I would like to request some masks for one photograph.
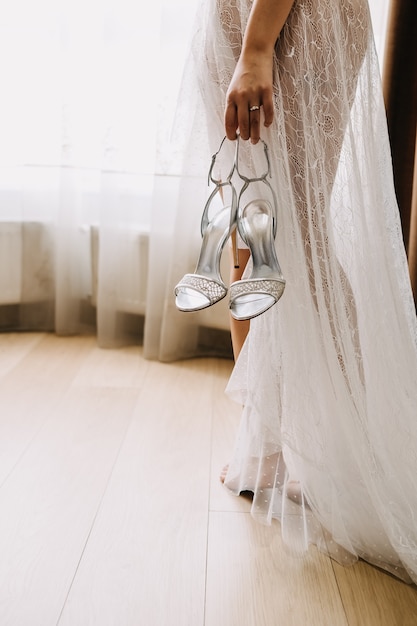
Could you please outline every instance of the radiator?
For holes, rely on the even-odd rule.
[[[0,306],[52,300],[54,296],[53,241],[50,229],[47,224],[32,222],[0,222]],[[119,277],[117,283],[117,307],[119,311],[145,316],[146,306],[149,248],[149,232],[145,229],[138,230],[128,229],[124,234],[120,233],[118,267]],[[95,226],[83,226],[79,231],[81,239],[80,249],[85,249],[87,259],[90,264],[84,283],[85,294],[82,296],[96,308],[99,283],[99,228]],[[202,327],[229,330],[229,319],[227,297],[214,306],[199,312]],[[221,260],[221,271],[224,278],[228,276],[228,255],[226,250]]]
[[[149,231],[144,229],[136,231],[132,229],[122,235],[122,244],[120,248],[122,257],[117,260],[121,278],[119,285],[117,298],[119,311],[136,314],[145,315],[146,311],[147,282],[149,254]],[[227,297],[214,306],[200,312],[199,317],[203,326],[225,330],[229,330],[229,318]],[[91,238],[91,261],[92,291],[91,298],[92,304],[96,307],[99,276],[98,268],[99,258],[99,229],[94,226],[90,228]],[[229,268],[228,255],[226,250],[221,261],[221,271],[224,278],[228,276]]]
[[[0,222],[0,305],[6,305],[47,301],[53,299],[54,287],[53,266],[52,262],[53,256],[53,244],[50,230],[47,225],[35,222]]]
[[[119,276],[117,288],[117,302],[118,310],[128,313],[144,315],[146,310],[147,279],[149,252],[149,231],[128,229],[124,234],[120,233],[118,266]],[[91,291],[91,303],[96,307],[99,282],[99,228],[93,225],[90,229],[91,273],[92,280]]]
[[[20,303],[22,295],[22,287],[21,282],[22,268],[21,264],[22,258],[22,225],[18,223],[0,223],[0,305],[4,305]]]

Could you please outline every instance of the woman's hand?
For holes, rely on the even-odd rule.
[[[273,61],[275,44],[291,10],[295,0],[253,0],[252,6],[242,42],[242,51],[227,93],[225,113],[225,129],[228,139],[235,139],[238,129],[242,139],[249,139],[256,144],[260,139],[261,120],[260,106],[263,108],[264,126],[270,126],[273,120]]]
[[[242,54],[238,62],[226,96],[225,121],[225,129],[227,137],[232,140],[236,138],[238,130],[243,140],[250,139],[252,143],[257,143],[260,137],[261,123],[262,116],[264,126],[270,126],[273,120],[274,112],[272,94],[272,83],[273,61],[272,53],[267,54],[258,52],[247,54]],[[261,113],[261,106],[263,110],[263,117]]]

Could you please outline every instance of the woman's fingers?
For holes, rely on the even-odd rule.
[[[250,139],[252,143],[256,143],[260,140],[262,119],[265,126],[270,126],[273,120],[274,111],[273,106],[272,95],[269,93],[259,94],[257,97],[252,95],[250,99],[245,97],[240,99],[235,98],[232,91],[228,96],[225,111],[225,129],[227,138],[232,140],[236,138],[238,130],[242,139],[246,140]]]
[[[249,105],[247,101],[243,102],[237,109],[237,113],[239,133],[242,139],[246,140],[250,138],[251,126],[250,114],[249,109]]]
[[[229,140],[233,140],[236,139],[238,127],[238,121],[237,108],[235,104],[232,100],[228,100],[225,111],[225,117],[224,115],[225,125],[225,129],[226,135]]]
[[[248,103],[238,106],[232,101],[226,106],[225,115],[225,129],[227,138],[232,140],[236,138],[238,130],[242,139],[246,140],[250,139],[254,143],[258,143],[260,136],[260,131],[261,105],[249,105]]]
[[[260,138],[260,130],[261,104],[254,104],[249,106],[249,137],[252,143],[257,143]]]
[[[264,98],[263,110],[264,116],[264,125],[267,127],[271,125],[273,121],[274,113],[274,108],[273,103],[272,92],[267,94]]]

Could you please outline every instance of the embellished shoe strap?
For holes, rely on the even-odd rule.
[[[190,288],[202,294],[208,298],[211,306],[226,296],[227,290],[225,285],[211,278],[196,274],[186,274],[181,281],[176,287],[176,293],[182,288]]]
[[[230,301],[233,302],[239,297],[250,294],[269,295],[273,297],[275,301],[278,301],[284,292],[286,282],[284,278],[273,278],[249,279],[237,281],[231,285],[229,290],[230,296]]]

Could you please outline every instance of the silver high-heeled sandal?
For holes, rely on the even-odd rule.
[[[229,305],[231,314],[235,320],[248,320],[263,313],[276,304],[283,294],[286,282],[282,274],[276,253],[274,242],[276,234],[277,222],[277,202],[275,193],[266,176],[271,176],[270,163],[267,144],[262,140],[268,169],[259,177],[249,178],[241,174],[238,163],[238,146],[236,153],[236,169],[237,173],[244,183],[239,195],[238,205],[237,228],[243,240],[250,249],[253,264],[251,276],[247,279],[242,279],[231,284],[229,289],[230,297]],[[273,206],[267,199],[262,198],[249,201],[242,210],[241,205],[241,198],[252,182],[263,182],[268,189],[273,202]]]
[[[204,208],[201,223],[201,234],[203,239],[195,273],[185,275],[175,287],[176,305],[179,310],[187,312],[197,311],[213,305],[225,297],[227,293],[227,288],[222,279],[220,271],[220,260],[224,245],[236,226],[237,202],[237,196],[236,191],[231,181],[235,167],[234,161],[230,172],[225,181],[215,180],[212,175],[216,158],[220,151],[226,138],[224,137],[217,152],[213,156],[208,176],[208,180],[215,184],[215,188],[210,195]],[[209,214],[209,209],[213,199],[224,187],[229,187],[231,191],[231,201],[230,206],[223,208],[210,219]]]

